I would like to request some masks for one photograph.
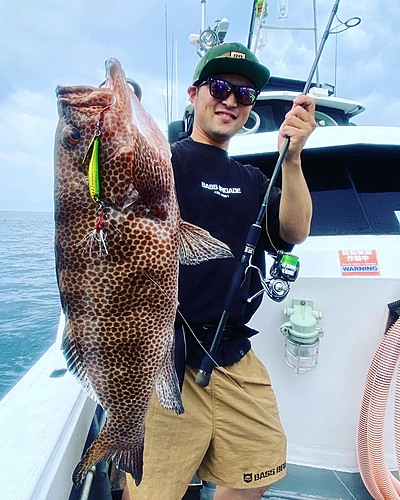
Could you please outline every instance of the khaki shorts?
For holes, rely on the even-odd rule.
[[[250,349],[243,359],[230,367],[215,369],[208,388],[200,388],[194,380],[198,370],[187,366],[182,397],[186,413],[179,416],[172,411],[162,408],[154,392],[146,422],[143,482],[137,488],[129,473],[127,477],[131,500],[181,500],[196,471],[201,479],[227,487],[244,489],[268,486],[286,475],[286,437],[280,421],[275,398],[266,368]],[[224,372],[228,374],[241,388],[234,384]]]

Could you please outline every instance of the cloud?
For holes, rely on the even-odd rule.
[[[178,43],[179,115],[183,114],[187,100],[186,91],[198,60],[195,49],[188,42],[189,33],[200,32],[201,6],[199,0],[167,0],[168,38],[166,43],[164,3],[154,0],[144,2],[91,0],[42,0],[38,2],[21,0],[17,2],[3,1],[0,7],[0,42],[5,49],[0,52],[0,64],[3,69],[0,84],[0,145],[2,170],[7,172],[0,187],[4,196],[14,193],[18,200],[22,184],[39,199],[47,196],[48,184],[44,185],[44,179],[52,180],[51,160],[57,116],[54,90],[57,85],[98,85],[104,78],[104,61],[110,57],[119,58],[128,76],[142,84],[143,103],[162,131],[166,133],[165,111],[166,89],[166,45],[169,53],[169,72],[171,76],[171,54],[172,32]],[[340,3],[338,17],[343,20],[356,16],[362,17],[362,24],[337,36],[338,58],[337,74],[338,96],[366,103],[367,111],[355,119],[356,123],[399,125],[399,108],[394,94],[400,75],[398,59],[400,12],[400,5],[392,0],[355,0]],[[284,76],[306,80],[314,57],[314,37],[312,32],[270,31],[265,34],[266,47],[258,55],[275,76]],[[207,2],[206,25],[213,26],[216,19],[227,17],[230,22],[227,41],[239,40],[246,45],[252,4],[238,0],[227,0],[223,2]],[[283,23],[277,20],[277,2],[269,2],[268,24],[310,26],[313,20],[311,0],[306,2],[289,2],[289,19]],[[335,36],[329,36],[320,65],[321,82],[335,83]],[[319,0],[317,10],[319,40],[333,6],[333,0]],[[42,184],[46,194],[39,195]]]
[[[32,210],[33,205],[35,210],[52,210],[53,158],[53,147],[56,118],[54,103],[49,97],[42,93],[34,92],[24,88],[14,90],[0,106],[0,113],[3,118],[0,122],[0,160],[3,178],[0,188],[0,209],[10,209],[10,203],[16,209]]]
[[[0,124],[0,151],[4,152],[9,151],[11,155],[20,152],[29,153],[34,155],[40,156],[53,149],[51,145],[53,141],[56,122],[55,103],[44,94],[30,91],[29,89],[16,89],[0,107],[0,113],[4,117]]]
[[[370,115],[370,111],[373,110],[373,124],[381,126],[395,126],[400,127],[400,98],[395,97],[389,100],[388,100],[386,96],[376,92],[372,92],[363,95],[361,100],[366,108],[366,112],[356,117],[353,121],[360,125],[371,125]]]

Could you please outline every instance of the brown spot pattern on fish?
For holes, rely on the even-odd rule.
[[[55,143],[55,213],[56,231],[55,242],[57,275],[63,309],[66,317],[63,348],[70,371],[76,375],[85,389],[108,413],[104,428],[74,471],[73,479],[76,486],[80,486],[89,468],[100,460],[113,460],[116,465],[132,474],[139,485],[142,475],[144,424],[148,406],[155,385],[161,404],[181,414],[183,409],[172,357],[176,308],[179,258],[186,264],[196,264],[206,259],[231,257],[228,247],[203,230],[181,221],[175,191],[168,143],[127,85],[124,73],[118,61],[110,60],[106,62],[107,82],[104,88],[80,87],[57,87],[59,119]],[[101,253],[88,237],[95,229],[98,208],[90,197],[86,156],[100,118],[100,172],[104,230],[107,238],[108,254]]]

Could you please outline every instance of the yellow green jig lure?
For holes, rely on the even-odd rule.
[[[104,226],[103,216],[106,206],[105,202],[101,199],[101,194],[100,149],[100,141],[101,131],[100,126],[103,115],[116,101],[114,96],[113,103],[105,107],[100,113],[94,136],[89,146],[85,155],[84,161],[85,165],[90,154],[90,158],[88,168],[88,178],[89,192],[92,199],[97,206],[97,211],[98,219],[94,229],[84,240],[89,242],[90,254],[92,251],[93,247],[97,247],[100,254],[102,256],[108,255],[107,235]]]
[[[100,182],[99,159],[99,135],[95,135],[91,143],[92,149],[91,157],[89,163],[88,171],[88,175],[89,191],[92,199],[97,205],[100,201]],[[98,132],[96,129],[96,133]]]
[[[94,230],[83,240],[89,243],[90,254],[94,248],[97,248],[101,256],[106,256],[108,253],[107,235],[104,226],[103,216],[104,212],[105,204],[101,197],[100,166],[100,155],[99,151],[100,147],[100,139],[101,134],[100,125],[100,118],[96,126],[95,134],[88,148],[84,160],[85,165],[90,154],[90,158],[88,168],[88,183],[90,195],[93,201],[97,206],[97,212],[98,218]]]

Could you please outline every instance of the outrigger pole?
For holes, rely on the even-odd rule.
[[[229,317],[234,298],[238,295],[239,291],[245,271],[254,252],[261,233],[261,224],[265,215],[271,191],[274,186],[290,144],[290,137],[287,137],[278,159],[262,204],[256,221],[250,228],[246,240],[244,251],[238,263],[231,282],[224,304],[224,309],[217,328],[210,350],[204,357],[200,368],[196,377],[196,382],[199,386],[204,387],[208,386],[213,369],[215,365],[215,356],[222,337],[223,332]],[[337,12],[340,0],[335,0],[328,22],[303,91],[305,95],[309,92],[311,86],[311,82],[326,42],[328,38],[334,18]]]

